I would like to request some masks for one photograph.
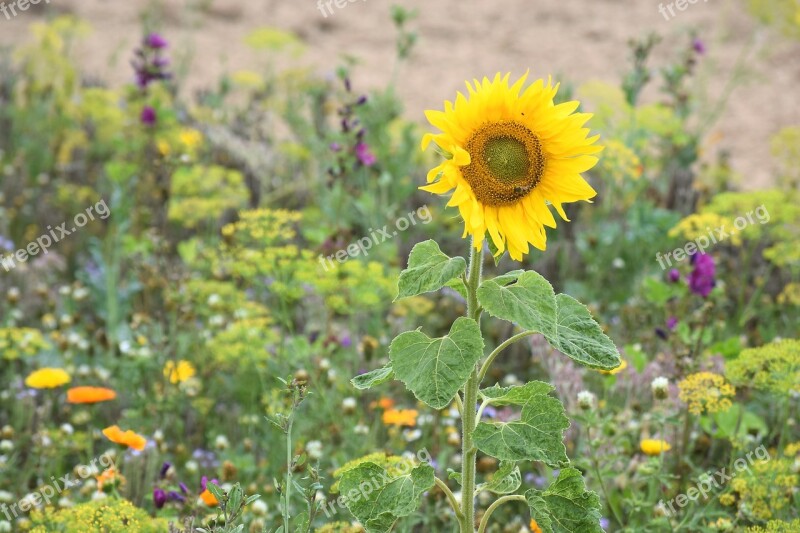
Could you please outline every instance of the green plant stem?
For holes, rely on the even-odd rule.
[[[461,529],[462,533],[475,533],[475,509],[474,505],[476,477],[476,461],[477,451],[473,442],[473,434],[476,424],[476,411],[479,382],[477,364],[471,374],[465,386],[462,416],[462,506]],[[480,314],[477,298],[477,290],[480,283],[483,255],[483,249],[476,249],[471,241],[470,246],[470,260],[467,286],[468,296],[467,316],[479,322]]]
[[[537,333],[533,331],[524,331],[508,339],[501,344],[491,353],[483,364],[479,373],[479,383],[483,381],[487,372],[494,360],[505,348],[521,339]]]
[[[507,495],[498,499],[488,508],[481,521],[478,531],[478,533],[484,533],[486,528],[488,524],[488,520],[495,509],[504,503],[511,501],[517,501],[526,502],[525,496],[521,495]]]
[[[286,450],[287,470],[287,474],[285,492],[284,496],[285,498],[283,514],[284,531],[289,531],[290,521],[290,513],[289,509],[291,485],[292,455],[291,433],[293,424],[294,412],[292,411],[289,416],[288,424],[286,432],[287,452]]]
[[[435,483],[446,496],[451,506],[455,512],[457,518],[460,522],[462,519],[462,514],[460,510],[460,507],[454,495],[445,482],[435,476]]]

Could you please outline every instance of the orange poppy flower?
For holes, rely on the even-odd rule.
[[[145,447],[146,443],[146,438],[130,430],[123,431],[116,425],[103,429],[102,433],[111,441],[116,443],[125,445],[138,451],[142,451]]]
[[[73,387],[67,390],[67,399],[68,403],[79,404],[96,403],[115,399],[117,395],[115,391],[111,389],[102,387],[82,386],[78,387]]]

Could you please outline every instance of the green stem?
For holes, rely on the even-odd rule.
[[[465,386],[462,415],[462,504],[461,529],[462,533],[475,533],[475,509],[474,505],[476,478],[476,463],[477,451],[473,442],[473,433],[476,426],[476,411],[479,382],[477,364]],[[483,255],[482,248],[476,249],[471,241],[470,248],[470,260],[467,286],[468,296],[467,316],[477,321],[480,317],[480,311],[477,299],[477,290],[480,283]]]
[[[286,453],[287,467],[287,474],[285,492],[285,499],[283,513],[284,531],[289,531],[290,519],[290,512],[289,507],[290,501],[291,481],[292,459],[292,453],[291,434],[293,423],[294,413],[292,412],[289,417],[288,425],[286,433],[287,449]]]
[[[487,526],[489,518],[496,508],[506,502],[513,501],[517,501],[526,502],[525,496],[521,495],[509,495],[501,497],[497,500],[488,508],[481,521],[478,531],[478,533],[484,533]]]
[[[479,373],[479,382],[482,382],[487,372],[494,360],[505,348],[521,339],[532,335],[536,333],[535,331],[524,331],[508,339],[498,346],[489,356],[483,364]]]
[[[455,513],[458,520],[461,521],[462,519],[462,514],[460,510],[460,507],[454,495],[447,485],[442,480],[435,476],[435,483],[446,496],[449,502]]]

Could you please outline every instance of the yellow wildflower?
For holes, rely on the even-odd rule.
[[[663,440],[653,439],[643,439],[640,443],[640,447],[641,451],[647,455],[652,456],[656,456],[671,449],[671,445],[667,442]]]
[[[690,412],[694,414],[713,413],[727,411],[732,405],[731,399],[735,394],[735,388],[721,375],[709,372],[699,372],[688,376],[678,384],[680,391],[679,396],[681,400],[687,404]]]

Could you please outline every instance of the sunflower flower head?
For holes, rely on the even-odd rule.
[[[26,377],[25,381],[25,385],[31,388],[40,389],[50,389],[59,387],[68,383],[71,381],[71,377],[65,370],[58,368],[43,368],[33,372]]]
[[[548,206],[552,205],[563,220],[569,221],[561,204],[583,200],[587,201],[597,194],[580,175],[594,166],[598,160],[594,155],[603,149],[595,143],[600,136],[589,137],[590,130],[583,127],[592,115],[584,113],[574,113],[580,102],[553,103],[558,87],[539,79],[523,90],[527,74],[509,86],[509,76],[497,74],[493,80],[467,82],[468,97],[459,92],[454,103],[446,102],[444,111],[426,111],[427,118],[441,133],[428,133],[422,139],[422,149],[434,142],[448,158],[429,172],[424,190],[438,195],[453,192],[447,205],[458,208],[465,224],[464,237],[470,235],[476,248],[481,248],[487,230],[499,256],[507,249],[513,260],[521,260],[529,251],[529,244],[543,251],[546,247],[545,226],[555,228],[555,219]]]

